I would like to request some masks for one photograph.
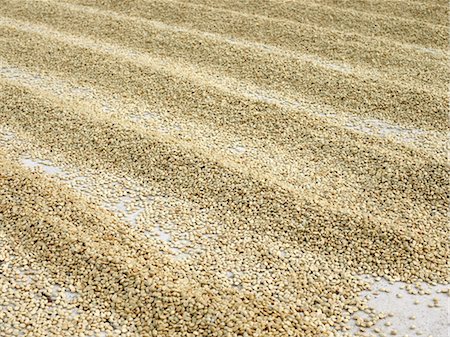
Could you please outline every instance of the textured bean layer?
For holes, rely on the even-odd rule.
[[[350,315],[362,309],[369,317],[355,320],[362,333],[387,315],[371,310],[359,294],[371,286],[359,277],[364,274],[407,282],[410,293],[419,281],[448,284],[448,168],[445,145],[448,109],[445,5],[405,1],[244,1],[68,1],[0,0],[0,308],[0,336],[348,336]]]

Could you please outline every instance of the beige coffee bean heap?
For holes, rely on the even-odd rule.
[[[402,335],[396,325],[386,320],[387,314],[376,312],[360,294],[371,287],[360,275],[406,282],[406,292],[417,297],[431,293],[420,282],[448,284],[450,277],[448,267],[448,164],[446,158],[446,135],[448,131],[447,4],[442,1],[319,1],[155,0],[105,1],[0,0],[0,336],[350,336],[350,316],[360,311],[365,315],[354,317],[360,336]],[[31,158],[59,168],[54,173],[23,167]],[[438,310],[440,299],[432,297],[431,310]],[[384,287],[373,295],[390,292]]]

